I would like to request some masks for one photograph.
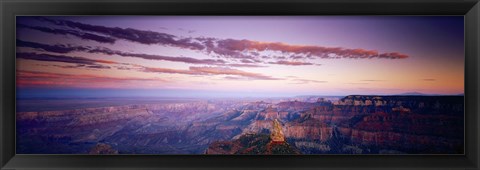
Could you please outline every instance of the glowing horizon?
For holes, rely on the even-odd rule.
[[[303,95],[307,94],[324,95],[371,94],[386,95],[414,92],[429,94],[456,95],[464,93],[464,29],[463,16],[434,17],[418,16],[253,16],[105,16],[30,17],[17,17],[17,87],[21,89],[40,89],[44,91],[52,91],[64,89],[75,89],[98,90],[106,89],[121,90],[155,91],[162,92],[163,90],[229,93],[241,95],[264,96]]]

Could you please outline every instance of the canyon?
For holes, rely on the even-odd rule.
[[[16,118],[17,134],[17,153],[22,154],[460,154],[464,153],[464,103],[463,96],[384,96],[350,95],[342,97],[332,97],[312,96],[272,99],[214,99],[180,100],[165,102],[154,102],[107,106],[51,110],[42,109],[17,112]]]

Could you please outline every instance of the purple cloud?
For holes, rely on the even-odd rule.
[[[164,73],[177,74],[198,75],[224,75],[239,76],[252,79],[261,80],[282,80],[280,79],[258,73],[256,73],[248,72],[236,69],[234,69],[226,67],[191,67],[187,70],[170,69],[166,68],[154,68],[146,67],[142,70],[146,72]]]
[[[316,80],[302,79],[293,79],[294,83],[290,83],[293,84],[301,84],[316,83],[326,83],[329,81],[320,81]]]
[[[74,51],[85,51],[89,48],[78,46],[70,46],[62,45],[58,44],[54,45],[43,44],[34,42],[25,41],[17,39],[16,42],[17,47],[27,47],[31,48],[40,49],[44,51],[50,52],[61,53],[68,53]]]
[[[296,66],[311,65],[315,65],[312,63],[305,62],[289,61],[282,60],[274,62],[269,62],[269,64],[287,65],[290,66]]]
[[[228,64],[225,60],[217,59],[199,59],[188,57],[175,57],[159,55],[144,54],[136,53],[131,53],[119,51],[112,50],[108,48],[102,47],[94,47],[96,48],[86,46],[86,47],[81,46],[63,45],[58,44],[52,45],[37,43],[35,42],[25,41],[17,39],[17,47],[27,47],[32,48],[39,49],[43,51],[61,53],[67,53],[77,51],[92,53],[99,53],[109,55],[116,55],[124,57],[135,57],[150,60],[160,60],[176,62],[180,62],[192,64],[220,65],[221,66],[244,67],[264,67],[264,66],[253,64]],[[255,61],[251,61],[252,63]]]
[[[163,60],[167,61],[180,62],[194,64],[208,64],[213,65],[218,64],[222,64],[227,63],[223,60],[217,59],[198,59],[187,57],[174,57],[158,55],[143,54],[135,53],[130,53],[118,51],[116,51],[106,48],[97,48],[93,49],[87,51],[93,53],[101,53],[109,55],[117,55],[125,57],[134,57],[141,58],[149,60]]]
[[[41,61],[56,62],[60,62],[72,64],[76,64],[75,68],[76,67],[80,67],[95,68],[103,69],[108,67],[101,64],[119,64],[117,63],[112,61],[100,60],[96,60],[80,57],[75,57],[63,55],[40,54],[36,53],[16,53],[16,58]]]
[[[169,34],[150,31],[139,30],[130,28],[109,27],[86,24],[65,20],[56,20],[45,17],[36,17],[37,19],[55,24],[61,26],[65,26],[76,29],[104,34],[117,38],[148,45],[157,44],[168,45],[183,48],[201,50],[205,47],[199,43],[193,41],[189,38],[179,38],[173,35]]]
[[[221,39],[209,37],[187,38],[183,38],[173,35],[165,33],[128,28],[110,27],[87,24],[65,20],[59,20],[46,17],[36,17],[37,19],[60,26],[68,27],[72,29],[85,31],[85,35],[91,32],[142,44],[156,44],[194,50],[218,57],[238,59],[247,64],[252,61],[261,61],[257,58],[263,58],[263,52],[278,52],[285,56],[280,56],[272,57],[278,61],[271,61],[271,64],[296,65],[310,65],[314,63],[300,62],[296,62],[286,61],[287,56],[292,59],[311,59],[315,58],[334,59],[346,58],[349,59],[370,59],[374,58],[383,59],[404,59],[410,56],[397,52],[392,52],[380,53],[375,50],[343,48],[341,47],[329,47],[310,45],[295,45],[278,42],[263,42],[251,40]],[[147,58],[152,58],[152,56],[140,56]],[[78,33],[70,33],[75,35]]]
[[[40,31],[43,32],[55,34],[66,35],[72,35],[80,38],[86,40],[91,40],[96,41],[102,43],[108,43],[113,44],[116,40],[112,38],[98,35],[74,30],[54,29],[45,27],[33,26],[28,26],[24,24],[17,23],[17,26],[20,27],[27,28]]]
[[[267,67],[267,66],[252,64],[224,64],[224,66],[239,67]]]
[[[315,56],[319,58],[377,58],[398,59],[402,59],[410,57],[407,55],[396,52],[384,53],[379,53],[375,50],[355,49],[349,49],[337,47],[324,47],[320,46],[298,45],[293,45],[277,42],[262,42],[249,40],[221,39],[214,39],[217,45],[213,47],[206,47],[213,49],[210,51],[217,51],[222,52],[218,54],[227,55],[232,54],[241,56],[241,52],[246,51],[253,51],[257,52],[268,51],[274,51],[291,54],[298,59],[302,58],[301,56],[305,56],[303,58],[309,58],[309,56]]]

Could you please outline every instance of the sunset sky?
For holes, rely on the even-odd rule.
[[[362,94],[388,95],[409,92],[452,95],[464,93],[464,16],[288,16],[97,16],[39,17],[23,16],[17,18],[17,86],[21,95],[72,96],[92,95],[97,97],[122,96],[141,96],[216,97],[231,96],[248,97],[284,97],[300,95],[339,95]]]

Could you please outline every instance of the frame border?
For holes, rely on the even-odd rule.
[[[479,68],[480,14],[480,5],[479,0],[379,0],[364,0],[360,1],[350,0],[248,0],[206,0],[202,1],[188,0],[99,0],[0,0],[0,33],[1,43],[0,95],[0,169],[51,169],[55,168],[66,169],[91,169],[106,168],[137,169],[143,168],[170,169],[287,169],[370,169],[374,168],[417,169],[479,169],[480,159],[479,133],[480,123],[478,106],[480,102],[480,97],[478,89],[480,72]],[[15,155],[15,80],[15,19],[16,15],[119,15],[127,15],[465,15],[465,121],[465,155],[312,155],[291,156],[279,155],[266,156],[256,155],[252,156],[244,155],[170,155],[166,156],[158,155]]]

